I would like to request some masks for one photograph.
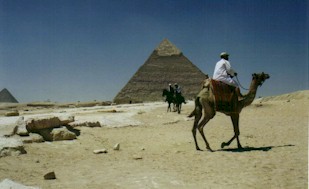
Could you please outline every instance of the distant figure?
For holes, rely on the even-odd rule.
[[[225,52],[222,52],[220,55],[221,58],[222,59],[217,62],[214,70],[213,79],[218,81],[222,81],[222,82],[232,86],[236,87],[235,90],[239,100],[241,100],[243,99],[243,95],[241,94],[240,89],[237,82],[232,78],[235,76],[237,76],[237,74],[235,70],[233,70],[230,64],[229,59],[229,54]]]
[[[179,114],[181,111],[182,103],[186,103],[185,100],[185,99],[182,95],[181,87],[176,83],[174,84],[175,88],[175,95],[176,109]]]
[[[175,95],[178,96],[176,95],[181,95],[181,88],[176,82],[174,86],[175,86]]]
[[[169,92],[172,94],[174,94],[174,89],[172,85],[173,84],[169,84]]]

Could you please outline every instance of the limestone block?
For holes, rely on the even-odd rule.
[[[0,137],[0,157],[11,156],[19,155],[21,154],[25,154],[26,152],[24,148],[23,143],[20,139],[12,138],[10,138]]]
[[[45,118],[37,118],[35,119],[33,118],[26,121],[26,128],[29,132],[33,132],[37,131],[41,129],[45,129],[58,127],[62,125],[62,124],[59,118],[57,117],[49,117]]]
[[[76,134],[70,131],[65,127],[60,127],[62,128],[54,128],[51,133],[52,139],[54,141],[67,140],[71,140],[76,139]]]
[[[108,153],[107,149],[103,149],[105,148],[101,149],[98,149],[93,151],[94,155],[95,154]]]
[[[26,128],[26,123],[24,119],[24,117],[20,117],[16,122],[17,130],[16,129],[16,134],[18,134],[20,136],[29,136],[29,133],[27,129]]]
[[[61,125],[68,125],[70,123],[75,121],[75,117],[73,116],[60,116],[59,119],[61,121]]]
[[[24,143],[39,143],[44,142],[44,138],[39,134],[35,133],[29,133],[29,136],[24,136],[20,138],[23,142]]]

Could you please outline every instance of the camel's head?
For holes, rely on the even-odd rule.
[[[264,83],[265,80],[270,78],[269,74],[267,74],[263,72],[261,73],[256,73],[252,74],[252,79],[256,81],[257,85],[260,86]]]

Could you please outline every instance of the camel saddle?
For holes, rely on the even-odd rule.
[[[220,111],[229,112],[233,110],[234,108],[234,103],[232,103],[232,101],[233,95],[237,95],[235,93],[235,87],[224,83],[220,81],[218,81],[211,79],[212,89],[215,99],[215,103],[216,111]]]

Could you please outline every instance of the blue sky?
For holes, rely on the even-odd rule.
[[[49,100],[59,102],[67,102],[101,100],[112,100],[164,38],[168,39],[180,49],[185,56],[189,59],[205,73],[212,75],[215,64],[218,60],[220,52],[227,51],[230,55],[230,62],[238,74],[242,85],[248,87],[252,73],[263,71],[270,74],[271,78],[259,89],[258,96],[276,95],[301,90],[309,90],[308,83],[308,0],[183,0],[34,0],[0,0],[0,89],[6,88],[21,102],[28,102]]]

